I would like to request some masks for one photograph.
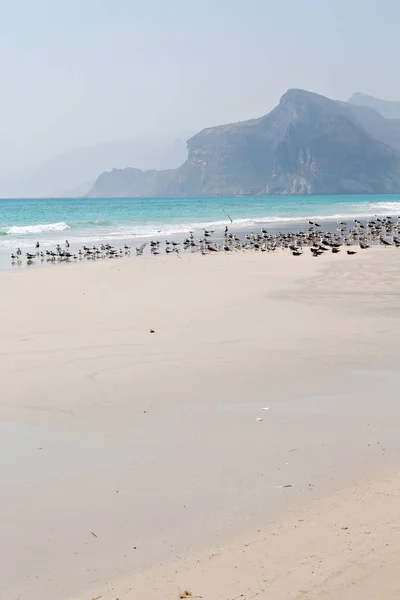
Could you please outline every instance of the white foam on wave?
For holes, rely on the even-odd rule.
[[[197,231],[207,229],[212,229],[221,230],[227,225],[234,228],[245,228],[260,225],[264,226],[290,223],[303,223],[309,220],[316,221],[336,221],[358,219],[367,219],[376,216],[387,216],[400,215],[400,202],[398,203],[386,203],[386,207],[378,204],[368,206],[369,210],[365,209],[360,212],[349,209],[349,212],[337,213],[329,215],[319,215],[275,216],[233,219],[233,223],[229,220],[185,223],[179,223],[168,225],[160,224],[158,228],[155,224],[147,226],[121,227],[114,231],[108,233],[107,239],[118,238],[166,236],[177,234],[186,234],[192,231]],[[387,204],[391,204],[390,208]]]
[[[70,226],[64,222],[56,222],[58,223],[40,224],[36,225],[18,226],[13,226],[5,230],[5,233],[9,235],[18,235],[37,234],[51,232],[59,232],[69,230]]]
[[[366,203],[362,204],[348,205],[352,207],[357,207],[362,209],[366,209],[372,211],[378,211],[387,213],[392,211],[396,214],[400,212],[400,201],[386,201],[388,202]]]
[[[186,234],[192,231],[200,231],[213,229],[218,230],[223,230],[225,226],[246,228],[254,225],[261,224],[288,222],[297,222],[307,221],[308,218],[319,218],[302,216],[300,217],[267,217],[241,218],[235,219],[231,222],[229,219],[217,221],[182,223],[176,223],[167,225],[161,223],[159,224],[131,226],[122,226],[117,229],[106,234],[107,239],[141,237],[167,236],[177,234]],[[319,217],[321,221],[325,217]]]

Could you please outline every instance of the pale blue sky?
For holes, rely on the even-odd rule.
[[[2,167],[11,172],[71,148],[130,137],[167,136],[184,131],[195,131],[209,125],[249,118],[267,113],[289,87],[301,87],[343,100],[357,90],[389,99],[400,99],[400,79],[398,75],[400,4],[398,0],[48,0],[0,0],[0,66],[1,88],[0,156]]]

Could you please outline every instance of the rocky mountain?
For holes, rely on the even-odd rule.
[[[375,110],[370,107],[343,103],[347,107],[356,123],[365,129],[371,136],[395,149],[400,150],[400,119],[389,119],[385,118]]]
[[[368,107],[376,111],[384,117],[388,119],[400,119],[400,101],[388,101],[384,100],[365,94],[357,92],[351,96],[351,97],[348,101],[349,103],[358,105]]]
[[[400,191],[400,133],[398,123],[389,121],[370,108],[334,101],[320,95],[300,90],[290,90],[281,97],[279,105],[264,117],[248,121],[208,128],[187,140],[188,159],[180,168],[166,171],[142,171],[130,168],[103,173],[97,180],[88,196],[94,197],[175,197],[290,194],[390,193]]]

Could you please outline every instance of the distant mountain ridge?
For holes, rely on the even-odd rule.
[[[335,101],[317,94],[293,88],[285,93],[277,106],[268,114],[257,119],[205,129],[187,141],[188,159],[179,168],[161,171],[142,171],[133,168],[117,169],[100,175],[89,193],[89,197],[178,197],[286,194],[318,194],[389,193],[400,192],[400,121],[387,119],[370,107]]]
[[[377,112],[382,116],[388,119],[400,119],[400,101],[389,101],[380,99],[367,94],[357,92],[352,95],[348,101],[348,103],[363,106],[369,107]]]
[[[166,169],[178,167],[187,158],[186,141],[189,136],[184,131],[180,137],[162,135],[156,136],[150,136],[146,139],[131,138],[72,149],[45,161],[31,173],[16,181],[10,187],[9,193],[13,196],[40,197],[77,197],[86,196],[91,189],[100,173],[115,166],[121,168],[134,164],[142,169]]]

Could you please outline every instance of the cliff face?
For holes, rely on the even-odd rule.
[[[400,130],[388,125],[389,121],[371,110],[333,101],[325,97],[300,90],[289,90],[281,99],[279,105],[269,114],[261,118],[239,123],[205,129],[188,141],[188,160],[177,170],[143,172],[136,169],[114,170],[99,177],[89,195],[109,197],[213,196],[256,195],[276,194],[387,193],[400,191],[400,153],[393,148],[400,146]],[[387,145],[388,140],[393,140],[393,147]]]
[[[267,192],[294,193],[375,193],[399,190],[400,172],[399,154],[370,135],[360,124],[361,119],[349,107],[316,95],[294,90],[288,92],[281,100],[280,106],[289,120],[284,138],[276,145],[273,177],[267,187]]]

